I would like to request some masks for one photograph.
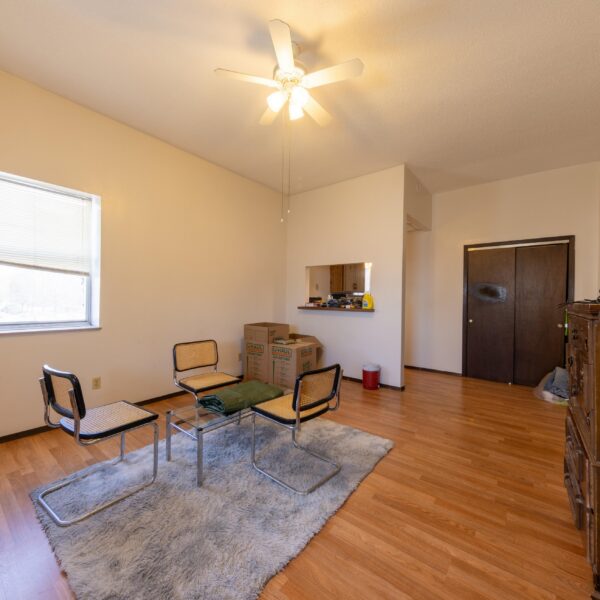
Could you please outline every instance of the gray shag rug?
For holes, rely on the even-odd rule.
[[[257,597],[266,583],[303,549],[393,445],[389,440],[324,419],[317,419],[303,425],[299,441],[342,465],[342,471],[314,492],[305,496],[288,491],[254,470],[250,458],[251,419],[244,419],[241,425],[233,424],[205,435],[205,479],[201,488],[196,488],[195,441],[179,433],[173,436],[173,457],[170,463],[165,462],[164,441],[160,444],[159,474],[155,483],[123,501],[79,523],[64,528],[56,526],[42,508],[34,501],[40,522],[77,598],[98,600],[169,599],[249,600]],[[125,462],[114,466],[107,465],[80,482],[47,496],[49,504],[63,516],[71,516],[99,503],[141,480],[151,472],[152,447],[148,446],[127,455]],[[292,447],[290,432],[257,418],[257,461],[298,485],[307,487],[324,473],[322,463]]]

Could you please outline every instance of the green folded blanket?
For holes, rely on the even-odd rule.
[[[200,404],[210,411],[227,414],[231,414],[260,403],[269,400],[279,397],[283,395],[283,390],[275,385],[267,384],[257,381],[250,381],[227,387],[214,394],[203,396],[200,400]]]

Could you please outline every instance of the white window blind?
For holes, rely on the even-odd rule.
[[[94,195],[5,173],[0,172],[0,334],[27,331],[41,331],[61,329],[82,329],[99,326],[100,276],[100,198]]]
[[[40,187],[30,184],[0,178],[0,264],[33,268],[85,275],[89,275],[91,270],[91,233],[92,199]]]

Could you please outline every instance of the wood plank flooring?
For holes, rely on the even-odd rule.
[[[405,393],[392,390],[364,391],[359,384],[344,381],[341,410],[327,418],[393,439],[396,445],[298,557],[268,583],[261,600],[402,599],[511,600],[525,598],[544,600],[583,600],[592,592],[591,571],[585,560],[582,536],[573,526],[562,479],[563,431],[564,409],[533,398],[530,389],[410,370]],[[35,516],[28,494],[35,487],[118,453],[117,442],[81,449],[62,432],[54,431],[0,444],[0,600],[73,598]],[[149,405],[158,413],[190,402],[183,396]],[[150,443],[150,435],[135,432],[127,449]]]

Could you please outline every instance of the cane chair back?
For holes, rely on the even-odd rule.
[[[214,366],[218,363],[218,353],[216,340],[203,340],[201,341],[189,342],[176,344],[173,349],[174,366],[176,371],[180,372],[203,367]]]
[[[73,419],[77,417],[81,419],[85,417],[86,413],[86,409],[80,384],[78,379],[73,373],[61,371],[52,368],[44,364],[43,371],[43,377],[46,390],[48,406],[57,413],[66,418]],[[72,405],[71,393],[75,401],[75,407]],[[73,409],[76,409],[78,414],[74,416]]]
[[[306,372],[299,376],[296,382],[293,401],[293,410],[297,411],[299,407],[300,412],[327,404],[336,396],[340,382],[341,374],[341,369],[338,364],[321,369]]]

